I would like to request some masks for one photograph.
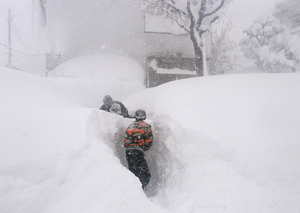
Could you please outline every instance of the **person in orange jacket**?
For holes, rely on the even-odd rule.
[[[124,146],[126,149],[126,157],[128,164],[128,169],[137,176],[142,184],[142,188],[145,190],[150,180],[151,176],[147,162],[144,157],[145,156],[144,152],[149,150],[153,143],[153,137],[151,125],[143,121],[146,119],[146,112],[143,110],[137,110],[134,116],[136,120],[128,126],[124,140]]]

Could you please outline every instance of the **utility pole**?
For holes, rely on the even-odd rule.
[[[8,20],[7,18],[8,26],[8,65],[6,66],[11,67],[12,50],[11,45],[11,11],[9,8],[8,13]]]

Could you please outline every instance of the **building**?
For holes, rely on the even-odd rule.
[[[34,0],[34,6],[36,7],[40,17],[40,31],[46,36],[47,62],[47,69],[50,70],[59,64],[72,58],[85,55],[92,55],[105,53],[122,55],[132,58],[145,68],[147,76],[146,82],[146,86],[155,86],[168,81],[178,79],[194,76],[194,68],[193,64],[194,52],[193,46],[188,34],[176,27],[172,21],[154,16],[145,16],[140,10],[139,1],[129,0],[116,1],[92,0],[87,0],[83,1],[77,0]],[[169,69],[167,73],[158,71],[158,70]],[[184,73],[181,69],[185,69]]]
[[[289,28],[291,33],[300,36],[300,0],[286,0],[282,2],[277,4],[275,8],[275,11],[274,16],[279,19],[281,23]]]

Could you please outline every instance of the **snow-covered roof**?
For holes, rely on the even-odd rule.
[[[174,74],[189,75],[196,75],[196,71],[184,70],[178,68],[170,69],[157,68],[156,72],[158,73],[156,74]]]

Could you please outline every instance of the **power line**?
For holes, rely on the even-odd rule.
[[[8,66],[11,66],[12,50],[11,49],[11,10],[8,10],[8,20],[7,18],[8,24]]]
[[[23,11],[16,14],[11,17],[13,17],[21,15],[28,11],[30,11],[30,9]]]
[[[0,57],[1,55],[4,61],[7,56],[8,56],[8,61],[7,65],[12,67],[12,58],[19,63],[25,65],[19,59],[23,57],[19,54],[21,54],[27,57],[37,57],[44,56],[48,55],[46,53],[38,54],[31,54],[31,53],[27,47],[29,45],[25,45],[24,41],[24,37],[20,35],[23,35],[22,30],[20,30],[19,25],[18,27],[13,19],[17,17],[16,16],[24,15],[24,13],[26,13],[30,10],[25,10],[15,15],[11,15],[11,11],[9,8],[8,13],[8,17],[6,17],[8,26],[8,39],[6,40],[6,44],[0,43],[1,46],[5,47],[2,54],[0,52]],[[20,51],[14,48],[12,48],[11,39],[12,39],[12,35],[16,36],[17,43],[19,43],[23,46],[26,53],[23,52],[25,51]],[[4,9],[0,7],[0,16],[4,16],[2,12]],[[18,47],[20,47],[19,44]],[[26,42],[26,37],[25,40]]]
[[[19,51],[14,49],[15,48],[11,48],[11,50],[12,50],[19,53],[23,55],[30,56],[39,56],[46,55],[46,53],[40,54],[29,54],[23,53]],[[1,45],[5,47],[8,48],[8,46],[1,43],[0,44]],[[0,55],[4,55],[9,53],[3,53],[5,54],[0,54]]]
[[[27,51],[27,52],[31,53],[30,52],[24,44],[21,38],[20,37],[18,32],[15,32],[19,30],[18,29],[16,25],[15,25],[13,21],[12,22],[12,23],[14,27],[13,29],[12,27],[13,32],[14,32],[18,39],[21,43],[23,46]]]
[[[0,44],[1,45],[8,49],[8,53],[5,53],[5,49],[3,54],[0,55],[8,55],[8,66],[11,66],[11,60],[13,56],[12,51],[19,53],[26,56],[41,56],[46,54],[44,54],[32,55],[22,40],[19,32],[20,32],[19,28],[17,27],[12,18],[18,15],[20,15],[28,11],[29,10],[24,11],[13,16],[11,15],[11,11],[9,8],[8,12],[8,16],[7,20],[8,26],[8,45],[5,45],[1,43]],[[12,36],[11,32],[15,32],[14,33],[18,40],[29,54],[26,54],[13,48],[12,49],[11,40],[11,36]],[[16,58],[19,62],[21,61],[14,56],[15,60]]]

